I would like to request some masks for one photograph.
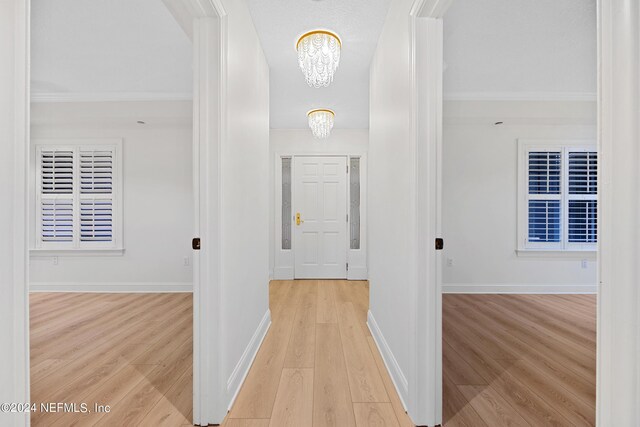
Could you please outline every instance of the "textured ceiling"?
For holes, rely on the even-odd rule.
[[[59,93],[68,94],[135,94],[145,93],[169,95],[174,94],[188,94],[192,91],[191,42],[160,0],[38,0],[32,2],[32,93],[37,94]]]
[[[270,67],[270,119],[272,128],[307,128],[306,112],[313,108],[327,107],[336,110],[335,128],[369,128],[369,67],[387,12],[390,0],[248,0],[254,22]],[[325,28],[333,30],[341,37],[343,45],[339,67],[336,72],[333,83],[327,88],[312,88],[307,85],[298,65],[296,52],[294,46],[298,36],[307,31],[315,28]]]
[[[452,98],[497,97],[514,98],[579,98],[584,95],[593,95],[596,91],[596,63],[597,57],[596,34],[596,0],[454,0],[444,19],[445,36],[444,49],[446,69],[444,78],[445,96]]]

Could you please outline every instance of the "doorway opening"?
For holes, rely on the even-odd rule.
[[[30,208],[30,385],[32,402],[62,402],[77,405],[77,411],[39,408],[31,413],[31,425],[107,424],[191,424],[193,420],[193,265],[194,195],[192,79],[192,43],[162,3],[154,3],[143,21],[123,2],[74,4],[72,14],[67,7],[51,2],[38,2],[31,5],[31,106],[29,192]]]
[[[551,423],[595,426],[596,388],[597,229],[598,169],[596,84],[597,80],[596,0],[581,8],[570,2],[549,5],[456,0],[444,15],[444,103],[442,141],[442,236],[446,243],[442,252],[442,346],[443,422],[492,425],[509,423],[537,425]],[[491,14],[491,8],[499,3],[504,5],[501,15]],[[572,8],[571,18],[558,11],[558,7]],[[478,54],[487,60],[471,63]],[[580,40],[581,47],[576,50],[574,40]],[[541,32],[542,24],[553,31]],[[569,51],[574,58],[567,62]]]

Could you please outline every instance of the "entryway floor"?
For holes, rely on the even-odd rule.
[[[39,405],[31,415],[32,426],[137,426],[175,426],[192,425],[192,294],[124,294],[70,293],[32,293],[30,297],[31,375],[31,402]],[[40,403],[76,403],[75,407],[62,408],[53,406],[58,412],[41,412]],[[96,412],[94,404],[110,406],[110,413]],[[91,413],[71,412],[83,410],[82,402]]]
[[[272,325],[233,407],[223,425],[227,427],[298,426],[334,426],[338,427],[361,426],[413,426],[401,404],[366,324],[368,305],[368,282],[309,280],[305,281],[272,281],[270,287],[270,305],[272,316]]]
[[[443,295],[443,316],[444,418],[446,426],[539,426],[546,425],[569,426],[595,426],[596,364],[596,295]]]
[[[93,412],[93,404],[110,405],[111,413],[32,412],[33,426],[117,425],[122,426],[148,425],[191,426],[192,394],[192,294],[113,294],[33,293],[31,298],[31,402],[87,403]],[[443,295],[444,426],[571,425],[595,425],[596,296],[587,295]],[[273,281],[270,286],[270,303],[273,323],[224,426],[230,427],[293,426],[413,426],[404,411],[365,322],[368,308],[368,282],[337,281]]]

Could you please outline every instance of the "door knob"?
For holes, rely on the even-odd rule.
[[[301,216],[300,213],[296,213],[296,225],[298,225],[298,227],[301,223],[305,223],[303,222],[305,221],[301,220]]]

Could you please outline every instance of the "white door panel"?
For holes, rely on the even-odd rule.
[[[347,246],[347,157],[296,157],[294,161],[294,214],[300,214],[300,224],[294,223],[295,278],[346,278]]]

